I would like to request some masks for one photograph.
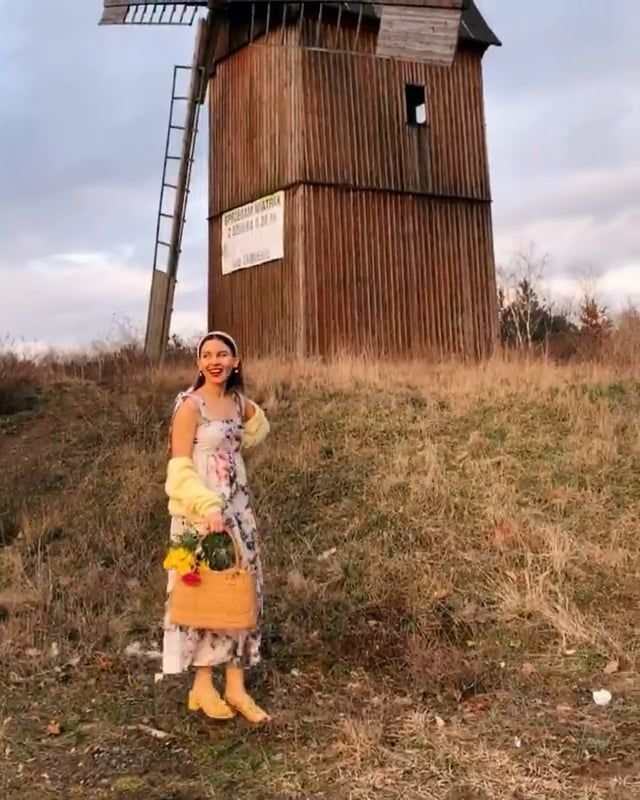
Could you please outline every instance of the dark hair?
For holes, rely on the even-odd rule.
[[[233,356],[238,357],[237,348],[232,338],[220,332],[215,332],[205,336],[200,340],[197,351],[197,357],[199,360],[203,348],[206,343],[210,341],[217,340],[222,341],[230,350]],[[242,363],[237,366],[237,371],[233,371],[227,380],[225,387],[225,393],[244,393],[244,380],[242,372]],[[200,371],[191,387],[191,391],[195,391],[203,386],[205,382],[205,376]]]

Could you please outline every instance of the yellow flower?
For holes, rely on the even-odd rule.
[[[187,549],[180,547],[170,549],[164,561],[163,565],[164,569],[168,570],[175,569],[181,576],[195,569],[195,554]]]

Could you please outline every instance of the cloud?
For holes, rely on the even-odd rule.
[[[82,0],[64,0],[66,15],[60,13],[60,4],[0,2],[3,24],[0,34],[0,90],[5,101],[0,108],[3,156],[0,162],[0,275],[4,290],[0,325],[14,336],[34,340],[44,337],[55,343],[88,342],[108,331],[113,317],[130,317],[142,326],[146,315],[173,65],[190,61],[195,29],[110,28],[97,26],[101,3]],[[205,140],[200,145],[180,275],[181,289],[196,309],[204,291],[206,230]],[[200,291],[188,287],[195,281]]]
[[[543,294],[552,299],[555,305],[560,308],[575,309],[579,300],[586,295],[593,296],[611,312],[616,313],[625,310],[630,307],[637,308],[640,304],[640,266],[636,264],[609,271],[606,275],[599,277],[586,274],[578,277],[560,276],[544,281],[542,286]]]
[[[109,334],[116,319],[128,318],[142,330],[146,316],[173,65],[190,61],[194,29],[98,28],[99,3],[66,2],[75,14],[63,17],[54,5],[12,4],[5,9],[0,44],[0,87],[9,99],[0,110],[4,152],[12,157],[0,161],[0,280],[11,289],[4,294],[1,327],[14,336],[34,340],[42,337],[61,346],[74,342],[84,345]],[[187,302],[194,315],[204,304],[206,272],[206,141],[200,140],[179,278],[178,313]]]
[[[620,306],[630,296],[638,298],[636,287],[640,285],[640,89],[637,79],[640,57],[629,23],[635,16],[635,5],[629,0],[617,0],[609,4],[548,3],[542,8],[493,0],[480,0],[480,4],[505,44],[485,55],[485,88],[494,208],[494,223],[497,261],[505,264],[513,253],[532,242],[551,255],[547,284],[562,293],[579,294],[583,273],[590,272],[601,276],[598,287],[611,305]]]
[[[82,340],[90,340],[97,331],[107,331],[115,315],[137,314],[148,292],[148,276],[139,270],[132,269],[125,259],[106,253],[72,253],[53,256],[45,260],[32,262],[11,273],[6,272],[3,281],[3,300],[6,306],[2,321],[3,333],[30,340],[37,339],[52,339],[52,332],[72,331]]]
[[[498,261],[503,263],[526,242],[534,242],[553,256],[551,271],[566,277],[580,277],[587,269],[600,275],[623,272],[640,285],[640,162],[620,169],[597,169],[575,172],[556,184],[552,192],[545,182],[534,183],[529,191],[522,196],[516,196],[509,206],[498,206],[495,211],[496,253]],[[609,283],[612,292],[619,284],[614,281]],[[626,295],[620,291],[620,303]]]
[[[86,252],[58,254],[43,260],[35,260],[17,270],[5,270],[3,276],[3,303],[6,307],[3,314],[0,338],[11,337],[28,341],[69,341],[69,335],[56,336],[56,332],[70,330],[78,341],[87,344],[121,325],[138,325],[146,312],[152,272],[138,268],[130,262],[127,250],[117,252],[94,253]],[[199,298],[203,299],[198,282],[187,279],[181,281],[181,290],[190,310],[178,308],[176,315],[179,330],[191,334],[194,328],[202,327],[204,314],[196,311]]]

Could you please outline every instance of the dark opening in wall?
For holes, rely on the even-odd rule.
[[[407,124],[418,126],[423,126],[427,124],[426,90],[424,85],[406,84],[405,89],[406,112]]]

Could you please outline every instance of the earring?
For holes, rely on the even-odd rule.
[[[198,376],[199,374],[199,378],[203,378],[205,377],[203,372],[201,371],[199,371]]]

